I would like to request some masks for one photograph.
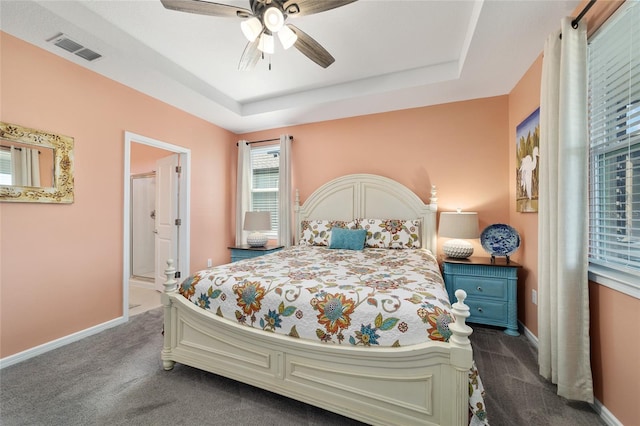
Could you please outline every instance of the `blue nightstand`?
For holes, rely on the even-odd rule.
[[[517,271],[522,266],[512,261],[506,263],[506,258],[496,258],[495,262],[491,262],[491,258],[473,257],[466,259],[455,259],[447,257],[443,259],[445,284],[452,304],[455,300],[454,294],[457,289],[465,290],[468,296],[465,302],[470,308],[470,316],[467,322],[507,327],[504,333],[514,336],[519,336],[517,321]]]
[[[240,260],[249,259],[264,255],[270,253],[276,252],[282,249],[285,246],[279,245],[268,245],[261,247],[252,247],[248,245],[232,246],[228,247],[231,251],[231,262],[235,262]]]

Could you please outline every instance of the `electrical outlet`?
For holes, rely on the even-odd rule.
[[[212,259],[207,259],[207,267],[210,268],[212,267]]]
[[[534,289],[532,289],[531,297],[533,305],[537,305],[537,291]]]

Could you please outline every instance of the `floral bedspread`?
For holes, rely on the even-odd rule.
[[[447,342],[451,334],[447,325],[453,320],[449,312],[451,307],[437,261],[430,251],[423,249],[390,250],[386,249],[345,250],[311,246],[294,246],[274,253],[197,272],[183,281],[177,290],[193,303],[218,315],[250,327],[330,344],[342,345],[398,347],[421,343],[428,339]],[[478,424],[487,424],[482,397],[483,389],[474,366],[470,372],[471,409]]]
[[[366,346],[402,346],[420,343],[428,339],[444,341],[449,339],[450,305],[438,265],[433,255],[426,249],[405,250],[369,249],[359,251],[329,249],[325,247],[294,246],[275,253],[198,272],[184,281],[179,288],[180,293],[194,303],[221,316],[254,328],[327,343]]]

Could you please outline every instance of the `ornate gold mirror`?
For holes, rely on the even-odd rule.
[[[73,203],[74,198],[73,147],[73,138],[2,122],[0,122],[0,201],[7,202]]]

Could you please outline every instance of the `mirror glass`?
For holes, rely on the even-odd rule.
[[[5,140],[0,140],[0,184],[10,186],[31,186],[36,187],[49,188],[54,186],[54,149],[49,147],[33,148],[29,145]]]
[[[0,122],[0,201],[11,202],[73,203],[73,138],[24,127],[12,124]]]

